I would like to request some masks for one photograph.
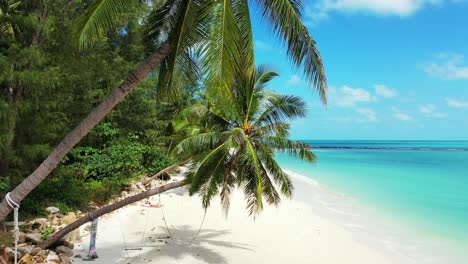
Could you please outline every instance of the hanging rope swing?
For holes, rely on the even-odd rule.
[[[20,206],[10,197],[10,192],[6,194],[5,199],[8,205],[9,206],[13,209],[14,213],[14,238],[15,242],[14,253],[14,263],[17,264],[18,258],[18,251],[19,231],[19,219],[18,221],[19,216],[18,215]]]
[[[124,252],[126,252],[126,259],[130,258],[128,251],[140,251],[136,257],[138,260],[141,256],[141,251],[144,247],[144,241],[146,234],[147,227],[147,223],[149,211],[144,210],[146,211],[145,216],[145,224],[140,243],[139,247],[133,248],[129,248],[123,231],[122,222],[119,215],[117,215],[119,222],[121,234],[123,240],[124,246]],[[198,237],[202,230],[206,216],[207,210],[205,209],[200,225],[194,237],[191,238],[188,242],[183,244],[186,248],[184,252],[191,248],[193,244]],[[162,217],[166,231],[170,238],[174,235],[171,233],[161,201],[161,194],[162,193],[158,192],[158,204],[161,211]],[[179,263],[186,257],[181,259],[176,263]],[[159,189],[161,186],[156,187]]]

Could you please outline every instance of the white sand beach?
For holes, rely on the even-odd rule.
[[[100,219],[98,227],[97,250],[99,257],[94,263],[259,263],[346,263],[353,264],[370,263],[375,264],[396,262],[394,258],[358,240],[354,234],[334,221],[316,213],[312,205],[293,199],[284,199],[279,208],[267,206],[262,214],[254,219],[247,214],[242,193],[238,192],[233,194],[228,219],[224,214],[218,201],[214,202],[207,212],[205,221],[196,240],[192,241],[198,230],[203,217],[203,212],[199,197],[191,197],[183,190],[175,190],[160,195],[170,235],[166,230],[161,209],[143,207],[140,203],[126,207]],[[75,247],[75,253],[85,256],[89,245],[89,235],[84,235],[82,243]],[[296,192],[297,197],[307,195],[308,187],[296,179],[296,185],[301,185]],[[74,263],[89,263],[76,258]],[[153,201],[159,200],[156,195]]]

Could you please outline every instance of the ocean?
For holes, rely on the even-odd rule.
[[[314,164],[306,163],[282,153],[277,153],[277,158],[282,168],[307,177],[334,191],[356,200],[375,214],[387,219],[389,223],[398,223],[402,230],[409,230],[430,244],[437,245],[444,245],[448,248],[457,249],[453,252],[468,252],[468,141],[320,141],[308,140],[303,142],[312,145],[314,153],[318,156],[318,161]]]

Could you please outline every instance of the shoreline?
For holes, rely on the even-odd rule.
[[[128,206],[100,219],[98,228],[97,252],[100,257],[94,262],[99,263],[231,263],[267,261],[271,263],[346,263],[351,264],[376,263],[438,263],[426,252],[421,251],[416,260],[407,257],[408,253],[395,246],[384,231],[375,235],[365,235],[371,224],[360,220],[362,211],[353,211],[353,200],[325,188],[318,182],[305,176],[286,170],[291,176],[296,188],[292,200],[284,198],[278,207],[266,206],[265,210],[253,220],[245,210],[244,196],[238,191],[234,192],[228,217],[226,219],[217,198],[208,210],[205,221],[196,240],[192,241],[196,235],[203,217],[203,211],[199,197],[189,197],[183,189],[161,194],[163,209],[142,207],[140,203]],[[75,249],[76,253],[84,257],[89,243],[89,233]],[[163,220],[163,212],[169,228],[168,233]],[[405,242],[401,237],[394,237],[395,242]],[[75,263],[86,263],[78,258]],[[123,250],[128,249],[142,248],[140,250]],[[159,201],[157,195],[153,201]]]
[[[354,197],[340,193],[335,190],[323,185],[313,178],[297,173],[292,170],[284,169],[295,181],[296,188],[303,186],[297,182],[304,183],[314,190],[313,195],[303,195],[305,191],[298,191],[299,196],[294,199],[310,204],[315,213],[330,220],[343,227],[354,235],[357,240],[393,258],[398,259],[398,263],[438,264],[453,263],[466,263],[468,259],[463,253],[465,248],[455,241],[424,232],[423,229],[415,229],[416,222],[399,221],[398,216],[393,214],[372,208],[364,201],[359,200]]]

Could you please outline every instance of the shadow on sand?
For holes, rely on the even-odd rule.
[[[126,257],[116,263],[159,263],[158,259],[173,259],[176,263],[183,262],[183,259],[190,256],[200,261],[212,264],[227,263],[226,258],[222,256],[222,252],[221,248],[231,248],[254,251],[246,244],[225,241],[229,239],[224,236],[231,232],[223,230],[203,229],[195,240],[193,240],[199,229],[193,229],[187,225],[168,229],[172,235],[169,239],[165,229],[155,233],[147,234],[141,250],[137,249],[142,245],[135,246],[136,250],[128,250],[122,254]]]

